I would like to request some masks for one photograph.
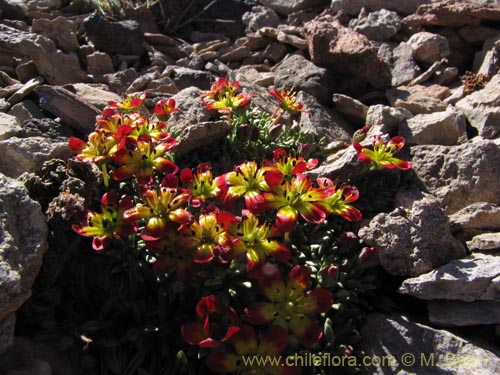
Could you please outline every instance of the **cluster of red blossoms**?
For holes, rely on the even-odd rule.
[[[338,187],[328,178],[311,179],[306,172],[316,167],[319,161],[291,154],[283,149],[275,150],[272,160],[246,161],[225,174],[214,177],[210,163],[203,163],[194,169],[177,167],[172,151],[177,141],[168,128],[169,116],[178,110],[174,100],[161,100],[156,104],[153,115],[141,113],[144,95],[127,98],[120,103],[112,102],[96,120],[96,130],[88,136],[88,142],[72,137],[68,143],[79,160],[97,164],[102,170],[106,193],[102,196],[100,212],[89,210],[73,229],[82,236],[92,237],[94,250],[102,250],[114,240],[126,239],[130,236],[140,236],[154,258],[153,269],[160,275],[173,275],[186,284],[200,269],[213,261],[230,267],[242,264],[250,278],[258,284],[264,299],[246,307],[242,318],[218,296],[210,295],[202,298],[195,309],[199,320],[182,326],[182,335],[188,343],[205,348],[218,348],[227,342],[233,345],[234,353],[216,350],[209,355],[208,364],[212,371],[250,373],[253,367],[242,363],[241,356],[257,354],[279,354],[284,351],[290,334],[302,345],[308,347],[318,342],[322,334],[316,316],[329,310],[333,302],[330,291],[317,287],[311,289],[310,269],[299,264],[284,276],[280,270],[292,255],[286,241],[301,219],[310,223],[321,224],[330,215],[338,215],[349,221],[359,221],[362,213],[351,205],[360,195],[354,186],[345,185]],[[239,84],[220,78],[202,98],[206,108],[229,114],[247,103],[252,94],[235,94]],[[394,141],[385,146],[377,139],[374,152],[355,144],[361,161],[369,161],[385,167],[410,167],[392,156],[403,145]],[[292,93],[283,91],[270,93],[278,99],[281,111],[305,112]],[[119,182],[128,180],[138,189],[132,196],[120,195]],[[258,340],[253,327],[248,324],[269,326],[267,332]],[[296,372],[297,368],[277,366],[268,373]]]

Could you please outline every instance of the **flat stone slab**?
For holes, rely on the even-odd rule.
[[[452,301],[447,301],[437,300],[435,301],[428,301],[427,305],[429,316],[429,320],[433,323],[442,326],[466,326],[485,325],[500,324],[500,301],[478,301],[474,302]]]

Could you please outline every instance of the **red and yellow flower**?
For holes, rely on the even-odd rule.
[[[236,224],[231,232],[235,234],[237,239],[234,246],[234,255],[237,257],[244,255],[247,263],[247,270],[250,274],[254,274],[260,270],[256,266],[265,262],[269,256],[283,262],[288,261],[291,257],[288,247],[276,240],[271,239],[273,236],[273,230],[268,223],[260,224],[258,218],[249,211],[244,210],[243,215],[240,222]]]
[[[355,141],[353,144],[354,148],[358,151],[358,161],[371,163],[371,170],[383,169],[384,168],[392,169],[396,168],[404,170],[409,169],[412,167],[411,163],[394,157],[394,155],[404,147],[405,141],[403,137],[399,136],[394,137],[385,145],[380,135],[375,135],[372,142],[373,150],[363,146]]]
[[[331,196],[324,200],[321,204],[327,214],[333,214],[338,215],[349,221],[354,222],[362,220],[362,213],[356,208],[349,204],[359,199],[359,191],[355,186],[345,185],[339,188],[336,188],[332,180],[323,177],[318,179],[318,184],[320,187],[333,188],[334,192]]]
[[[116,108],[119,109],[125,113],[139,110],[146,96],[146,95],[145,91],[144,93],[138,96],[129,96],[120,102],[113,101],[109,101],[108,103],[112,108]]]
[[[181,230],[182,237],[177,244],[181,249],[195,249],[194,262],[199,263],[207,263],[211,261],[216,257],[223,262],[227,262],[231,254],[233,241],[231,237],[225,229],[236,219],[233,215],[228,212],[223,211],[221,212],[213,212],[206,214],[199,215],[199,220],[185,225]]]
[[[205,108],[211,110],[216,110],[220,113],[229,114],[239,107],[245,106],[253,95],[252,93],[246,94],[242,93],[236,94],[235,93],[239,86],[239,81],[232,83],[225,78],[220,78],[216,83],[212,84],[210,91],[206,93],[202,99]]]
[[[194,174],[191,169],[187,168],[183,169],[180,174],[180,179],[182,183],[191,193],[191,203],[193,207],[199,207],[208,199],[213,198],[219,195],[220,190],[212,174],[210,163],[201,163]]]
[[[330,197],[334,192],[333,187],[314,187],[312,183],[305,174],[299,173],[289,181],[284,180],[279,184],[272,187],[271,192],[267,192],[262,195],[265,202],[266,208],[272,208],[277,209],[276,222],[276,227],[283,233],[290,232],[295,228],[300,214],[306,221],[313,223],[321,223],[327,218],[327,213],[322,202]]]
[[[304,109],[302,104],[296,102],[296,96],[294,92],[290,90],[288,91],[282,88],[280,91],[274,90],[269,90],[269,94],[273,96],[278,100],[278,104],[280,108],[287,112],[291,114],[296,114],[294,113],[302,112],[306,113],[307,111]]]
[[[116,152],[118,148],[118,143],[116,139],[102,131],[94,131],[88,137],[88,141],[86,142],[78,138],[72,137],[69,138],[69,146],[73,152],[77,153],[76,159],[81,161],[95,163],[106,160]]]
[[[151,241],[160,240],[167,230],[168,222],[173,222],[179,224],[186,224],[192,222],[192,216],[186,209],[181,207],[189,200],[189,193],[180,191],[174,188],[161,187],[159,190],[147,190],[142,198],[145,204],[138,204],[124,212],[124,218],[128,220],[134,220],[147,219],[147,223],[141,234],[143,239],[147,241]]]
[[[238,316],[235,310],[230,306],[225,305],[221,299],[214,295],[211,295],[201,298],[196,307],[196,313],[198,317],[198,321],[184,324],[181,328],[181,332],[184,339],[191,345],[197,345],[202,348],[214,348],[220,346],[226,341],[231,339],[240,329]]]
[[[259,325],[264,324],[271,324],[280,326],[288,332],[296,336],[299,342],[305,346],[310,346],[316,343],[322,336],[322,331],[315,317],[319,314],[326,312],[331,308],[333,301],[331,293],[327,289],[317,288],[308,291],[310,284],[310,270],[305,266],[297,265],[290,272],[287,282],[284,281],[277,268],[270,274],[258,279],[261,290],[269,301],[256,303],[245,309],[245,315],[250,323]]]
[[[154,111],[154,112],[158,119],[162,121],[166,121],[170,118],[171,114],[177,112],[178,108],[176,107],[176,103],[174,99],[170,98],[171,99],[163,99],[159,101],[155,104]]]
[[[103,250],[110,243],[112,238],[118,239],[129,236],[137,231],[136,220],[124,220],[124,211],[133,206],[130,197],[124,196],[118,205],[116,193],[113,191],[109,191],[102,196],[101,201],[101,213],[86,211],[85,220],[79,225],[73,225],[72,229],[81,236],[89,237],[93,237],[92,247],[97,251]]]

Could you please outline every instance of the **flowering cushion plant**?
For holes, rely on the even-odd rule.
[[[78,159],[84,162],[97,164],[102,172],[104,184],[100,213],[88,209],[80,224],[72,227],[81,236],[92,237],[94,250],[112,249],[134,255],[144,271],[154,273],[159,293],[174,302],[172,322],[184,339],[177,349],[180,356],[201,359],[214,372],[255,373],[256,368],[242,362],[243,355],[278,355],[307,350],[352,353],[352,347],[334,342],[335,318],[342,304],[348,302],[344,285],[350,277],[362,277],[368,268],[376,264],[376,249],[364,247],[355,234],[348,236],[337,228],[361,221],[361,211],[355,207],[360,194],[355,186],[335,183],[327,177],[311,178],[309,173],[320,163],[306,152],[308,146],[304,143],[310,136],[281,124],[281,131],[276,127],[285,112],[293,116],[306,111],[290,91],[270,91],[279,102],[274,114],[264,115],[254,108],[248,108],[252,94],[237,93],[240,84],[221,77],[201,99],[207,110],[217,110],[233,126],[228,140],[235,146],[248,146],[249,156],[255,156],[254,151],[271,157],[249,158],[241,161],[231,170],[217,170],[210,159],[196,165],[179,163],[174,152],[177,141],[170,129],[171,114],[179,110],[173,99],[163,99],[157,102],[151,115],[141,111],[146,93],[109,104],[97,121],[96,131],[90,134],[87,141],[71,138],[69,142]],[[386,146],[377,137],[371,150],[354,143],[361,161],[370,161],[376,167],[407,169],[412,165],[392,156],[405,144],[401,137],[395,137]],[[265,365],[258,374],[299,373],[299,367]],[[353,294],[372,281],[367,276]],[[271,150],[265,148],[270,145],[279,146]]]

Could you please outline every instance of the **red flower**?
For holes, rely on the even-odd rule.
[[[226,306],[221,299],[214,295],[210,295],[201,299],[196,306],[196,312],[198,317],[198,321],[184,324],[181,328],[181,332],[183,337],[189,344],[198,346],[204,348],[212,348],[217,347],[235,335],[240,329],[238,326],[239,320],[236,311],[230,306]]]
[[[154,108],[154,112],[158,118],[162,121],[167,121],[172,113],[178,112],[178,108],[176,106],[175,100],[171,98],[167,102],[166,98],[161,100],[156,103]]]
[[[362,162],[367,162],[372,164],[370,169],[374,170],[386,168],[391,169],[398,168],[404,170],[409,169],[412,167],[411,163],[394,157],[393,155],[400,151],[404,147],[405,141],[403,137],[399,136],[394,137],[385,145],[380,135],[375,135],[372,142],[373,150],[367,148],[356,142],[353,143],[353,147],[358,151],[358,160]]]

